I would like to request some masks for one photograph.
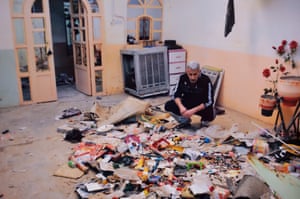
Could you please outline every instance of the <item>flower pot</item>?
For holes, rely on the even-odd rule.
[[[277,86],[278,93],[281,98],[282,96],[282,101],[284,105],[289,106],[295,106],[300,98],[300,76],[281,76],[279,80]]]
[[[276,104],[276,98],[272,95],[261,95],[259,102],[259,106],[261,107],[261,114],[264,116],[268,117],[272,116],[274,108],[275,108]]]

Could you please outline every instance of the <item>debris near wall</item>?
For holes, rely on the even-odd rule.
[[[74,77],[70,77],[68,74],[64,73],[61,73],[57,75],[56,78],[56,85],[59,86],[66,85],[70,85],[74,84]]]
[[[75,129],[81,133],[80,139],[74,142],[73,150],[68,159],[68,169],[81,171],[75,175],[66,175],[66,171],[60,176],[80,179],[84,175],[92,175],[91,179],[79,182],[74,188],[80,198],[224,198],[235,198],[267,195],[272,198],[274,194],[267,185],[260,186],[262,181],[247,161],[247,155],[252,154],[259,157],[261,161],[269,162],[276,161],[280,164],[288,159],[277,160],[275,155],[271,155],[273,151],[279,147],[278,143],[270,140],[270,137],[263,136],[261,131],[246,133],[240,132],[236,124],[229,129],[225,129],[217,125],[195,129],[191,127],[181,128],[177,120],[173,118],[171,114],[161,111],[142,101],[129,98],[114,107],[105,108],[95,103],[90,112],[81,114],[82,120],[57,129],[66,136]],[[299,167],[299,161],[294,157],[294,166]],[[254,186],[252,190],[245,188],[250,184]],[[261,189],[255,189],[256,185]],[[296,173],[300,173],[299,168]]]

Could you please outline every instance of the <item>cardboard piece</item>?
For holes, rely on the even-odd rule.
[[[76,168],[71,168],[67,165],[69,164],[64,164],[58,168],[54,173],[54,176],[69,178],[73,179],[77,179],[84,175],[84,172],[79,169],[75,167]]]
[[[145,101],[140,100],[133,97],[127,97],[126,99],[117,105],[117,107],[115,107],[113,113],[109,116],[107,120],[102,121],[98,121],[97,124],[98,127],[105,125],[111,124],[115,124],[125,119],[138,114],[144,113],[146,110],[146,109],[150,107],[150,103]]]
[[[107,107],[100,105],[96,100],[93,104],[92,108],[91,108],[90,112],[96,114],[98,116],[97,120],[100,121],[106,120],[109,116],[111,111],[111,107]]]

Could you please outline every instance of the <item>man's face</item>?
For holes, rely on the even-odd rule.
[[[187,68],[186,72],[191,83],[196,83],[198,78],[200,74],[200,70],[196,69],[193,69]]]

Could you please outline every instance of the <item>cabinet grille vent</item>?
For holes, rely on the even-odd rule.
[[[139,97],[145,97],[169,92],[169,79],[168,74],[167,55],[167,51],[165,47],[153,47],[151,48],[145,48],[137,50],[121,50],[123,70],[124,74],[125,91],[129,92],[129,93]]]
[[[142,55],[138,58],[140,58],[140,65],[141,83],[142,88],[149,88],[153,87],[166,85],[167,82],[164,67],[164,57],[163,53],[155,53],[153,54],[146,55]]]

